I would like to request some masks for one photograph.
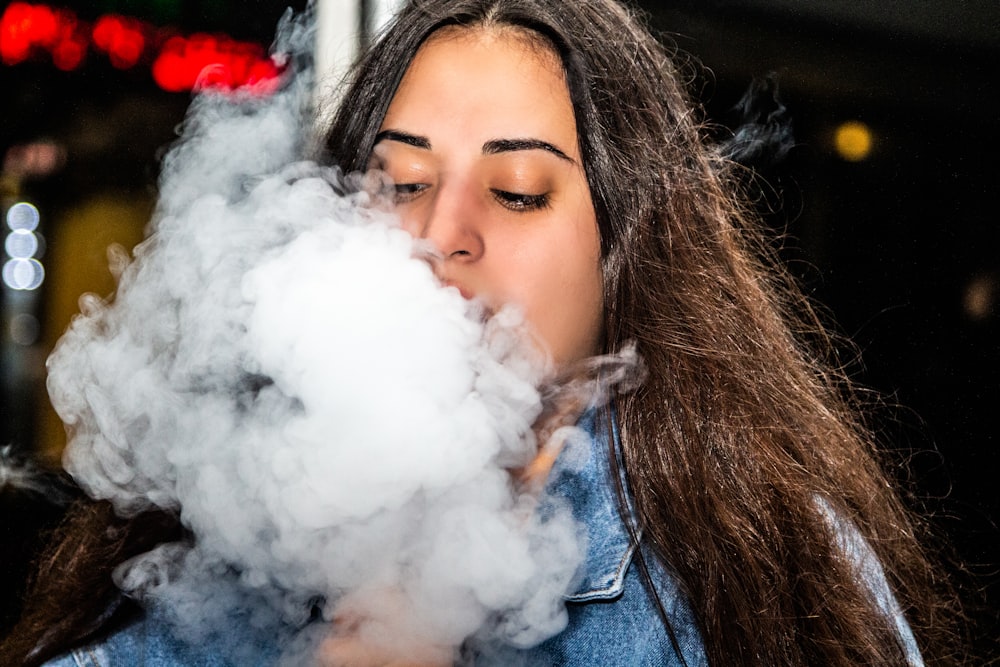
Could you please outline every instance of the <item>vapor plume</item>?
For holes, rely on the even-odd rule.
[[[89,296],[49,361],[49,392],[70,434],[64,465],[92,497],[110,500],[122,516],[157,508],[177,512],[194,540],[161,546],[117,569],[117,584],[176,625],[176,633],[193,642],[214,641],[235,659],[255,645],[248,637],[279,638],[276,659],[299,664],[330,630],[329,621],[346,612],[371,621],[359,630],[455,647],[473,633],[491,633],[521,646],[555,634],[566,623],[561,598],[582,556],[581,534],[568,508],[551,501],[551,511],[535,512],[537,498],[518,489],[509,470],[526,464],[538,449],[532,425],[544,408],[538,385],[547,369],[525,344],[517,311],[506,309],[487,319],[476,304],[438,283],[416,244],[372,191],[333,170],[300,159],[308,78],[302,74],[272,98],[236,100],[206,93],[194,100],[180,141],[165,158],[160,200],[148,239],[129,256],[120,250],[111,259],[120,283],[112,300]],[[302,38],[303,25],[294,23],[284,36],[286,41]]]

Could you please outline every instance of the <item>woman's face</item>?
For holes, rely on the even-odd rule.
[[[477,297],[492,311],[507,303],[520,306],[533,331],[559,367],[597,353],[603,318],[603,303],[599,237],[593,205],[579,153],[576,124],[562,68],[556,55],[514,31],[452,28],[435,33],[418,51],[389,107],[376,142],[372,166],[385,170],[396,183],[398,211],[407,232],[432,244],[440,254],[433,261],[436,274],[445,283],[457,287],[468,298]]]

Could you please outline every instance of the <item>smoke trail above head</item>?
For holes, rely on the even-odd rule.
[[[165,158],[160,200],[149,239],[136,248],[134,261],[115,257],[120,284],[113,302],[89,296],[49,361],[49,392],[71,435],[64,464],[92,497],[110,500],[122,515],[159,507],[177,512],[194,537],[191,543],[164,545],[117,570],[118,585],[173,620],[180,635],[192,641],[216,640],[234,657],[254,646],[245,634],[281,638],[295,663],[313,647],[310,637],[331,632],[324,622],[307,623],[318,608],[325,620],[346,613],[370,619],[373,634],[388,628],[402,643],[414,636],[432,644],[455,646],[495,617],[491,632],[525,646],[558,632],[566,621],[560,600],[581,558],[579,531],[565,506],[536,516],[531,497],[517,493],[507,468],[526,465],[537,449],[531,425],[543,410],[538,385],[544,370],[522,341],[516,311],[503,309],[488,321],[453,288],[441,288],[427,263],[414,258],[414,242],[367,192],[348,194],[347,179],[327,168],[299,160],[307,76],[302,75],[273,98],[238,102],[205,94],[194,101],[180,142]],[[304,29],[300,21],[285,33],[301,40]]]
[[[748,89],[732,111],[736,117],[736,124],[732,136],[720,144],[719,151],[723,157],[748,167],[763,168],[781,162],[795,145],[791,116],[779,93],[779,78],[777,72],[771,72],[762,77],[755,77]]]

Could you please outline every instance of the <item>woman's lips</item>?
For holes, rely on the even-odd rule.
[[[472,300],[475,296],[474,292],[452,281],[445,280],[441,283],[446,287],[451,287],[457,289],[463,298],[467,300]]]

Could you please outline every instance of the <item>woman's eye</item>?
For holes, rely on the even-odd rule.
[[[499,203],[510,210],[523,212],[545,208],[549,202],[548,195],[544,193],[540,194],[527,194],[515,193],[496,189],[492,189],[492,193]]]
[[[394,185],[395,199],[396,203],[401,203],[409,201],[413,199],[429,186],[423,183],[398,183]]]

